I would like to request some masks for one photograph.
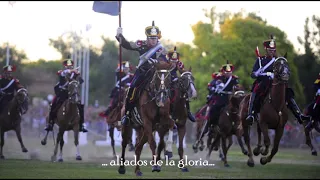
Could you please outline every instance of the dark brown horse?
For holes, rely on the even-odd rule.
[[[307,115],[311,116],[312,118],[312,127],[314,127],[314,129],[320,133],[320,117],[316,117],[320,115],[320,96],[318,95],[315,100],[314,105],[311,107],[310,108],[314,108],[311,110],[315,111],[314,115],[312,116],[313,115],[309,112],[311,111],[310,109],[309,111],[307,106],[304,110],[304,114]],[[312,155],[317,156],[317,152],[312,143],[311,139],[310,135],[311,137],[312,128],[306,128],[306,124],[304,124],[304,130],[306,138],[306,144],[310,147]],[[317,118],[319,119],[316,119]]]
[[[173,113],[175,113],[177,119],[175,123],[176,123],[177,127],[179,142],[178,152],[180,157],[180,159],[182,162],[184,158],[183,141],[186,131],[186,122],[188,117],[187,114],[187,110],[185,104],[186,104],[186,100],[193,99],[197,97],[197,92],[195,88],[194,82],[194,78],[192,75],[191,70],[191,66],[189,70],[190,71],[184,71],[178,79],[178,83],[176,84],[174,97],[173,101],[171,105],[173,105],[175,110]],[[166,151],[168,152],[172,152],[173,133],[172,128],[169,132],[168,138],[166,146]],[[164,147],[163,144],[159,144],[158,151],[158,159],[160,159],[160,154]],[[158,133],[159,131],[160,141],[162,136],[163,137],[165,132],[164,129],[160,129],[159,128]],[[183,172],[188,172],[188,167],[184,167],[180,169]]]
[[[268,129],[275,129],[275,134],[273,146],[271,153],[268,157],[262,157],[259,162],[264,165],[272,160],[273,156],[277,153],[280,141],[282,137],[285,125],[288,119],[288,110],[286,106],[286,100],[285,98],[286,88],[290,75],[289,67],[287,62],[286,55],[283,57],[278,57],[275,61],[273,65],[274,78],[272,82],[272,86],[267,96],[263,102],[261,106],[260,115],[257,125],[258,135],[258,144],[254,151],[255,151],[256,155],[261,154],[265,156],[269,153],[270,140],[268,132]],[[245,142],[248,148],[249,154],[248,153],[249,158],[247,163],[249,167],[254,167],[254,161],[252,156],[252,152],[250,142],[250,127],[246,119],[248,112],[248,102],[250,98],[250,95],[247,95],[243,100],[240,105],[240,116],[242,124],[244,135]],[[261,151],[261,131],[264,136],[264,140],[265,148]]]
[[[58,126],[59,126],[59,130],[57,136],[54,152],[51,158],[51,161],[56,161],[56,157],[58,149],[58,145],[60,144],[60,153],[58,159],[59,163],[63,161],[62,154],[64,142],[63,137],[65,131],[68,131],[73,130],[74,134],[74,143],[76,147],[76,160],[82,160],[82,157],[80,156],[79,147],[79,127],[80,119],[79,110],[77,104],[78,102],[79,104],[79,82],[78,80],[70,79],[67,77],[68,83],[67,90],[68,88],[68,99],[64,101],[60,108],[59,108],[57,113],[57,117],[55,121]],[[49,130],[41,143],[44,145],[46,144],[48,134]]]
[[[229,165],[227,161],[227,153],[229,149],[233,143],[232,139],[232,135],[236,135],[239,144],[243,154],[247,155],[248,153],[246,149],[244,148],[242,140],[242,133],[239,128],[240,123],[239,110],[239,105],[242,100],[244,97],[244,91],[237,91],[230,97],[228,105],[224,108],[223,108],[219,117],[219,128],[220,130],[215,137],[214,141],[209,149],[208,155],[207,158],[209,158],[211,153],[214,148],[215,147],[219,146],[220,140],[221,140],[222,151],[223,153],[222,157],[221,157],[225,167],[229,167]],[[228,140],[228,146],[226,145],[227,143],[227,138]]]
[[[117,128],[119,132],[120,130],[121,132],[121,125],[118,124],[118,122],[121,117],[121,110],[123,106],[124,102],[123,100],[125,96],[124,96],[127,89],[123,90],[122,90],[118,93],[120,93],[120,106],[119,104],[112,110],[111,111],[109,115],[106,119],[106,121],[108,125],[109,129],[108,127],[109,135],[111,140],[111,144],[113,151],[113,155],[115,159],[116,157],[115,146],[114,133],[114,129]],[[130,137],[129,140],[129,147],[130,145],[129,151],[133,151],[134,150],[134,146],[132,143],[132,130],[129,131],[131,132],[127,135]]]
[[[154,131],[160,126],[165,129],[172,129],[174,126],[174,121],[170,117],[170,108],[169,87],[171,80],[171,74],[170,74],[174,67],[173,64],[162,61],[160,61],[148,70],[147,74],[152,79],[146,79],[144,83],[147,83],[146,87],[139,92],[136,96],[139,97],[138,102],[136,106],[132,112],[132,116],[131,120],[135,122],[135,124],[141,125],[141,130],[139,127],[135,128],[137,132],[137,138],[135,150],[136,160],[139,161],[142,149],[145,143],[148,142],[153,155],[152,158],[156,157],[156,143],[153,134]],[[122,156],[120,161],[123,162],[125,161],[125,150],[128,140],[129,126],[122,126]],[[122,164],[117,171],[121,174],[125,174],[125,168]],[[137,164],[135,172],[137,176],[141,176],[140,166]],[[160,167],[156,165],[152,165],[152,171],[160,171]],[[121,114],[125,113],[122,110]],[[160,139],[164,139],[162,136]]]
[[[13,130],[16,132],[16,135],[21,146],[22,152],[26,153],[27,152],[28,152],[27,148],[25,147],[21,136],[21,115],[26,112],[22,112],[24,109],[27,102],[28,104],[28,94],[26,89],[22,88],[20,88],[17,92],[13,99],[9,102],[7,106],[3,108],[1,113],[0,116],[0,129],[1,141],[0,158],[3,159],[5,158],[3,154],[3,147],[5,142],[4,139],[4,133],[8,131]]]

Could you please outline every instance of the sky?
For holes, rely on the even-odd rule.
[[[233,12],[237,12],[244,8],[248,12],[255,12],[264,19],[271,25],[276,26],[287,33],[288,38],[293,44],[296,50],[302,48],[297,41],[297,36],[304,36],[304,25],[306,17],[310,17],[314,15],[320,16],[320,2],[306,1],[217,1],[192,1],[188,2],[168,1],[151,1],[147,2],[137,1],[124,1],[122,5],[121,13],[121,22],[123,30],[123,35],[130,41],[146,38],[144,32],[145,27],[150,26],[153,20],[161,30],[163,39],[168,39],[174,42],[182,42],[191,44],[194,36],[190,26],[200,21],[207,22],[210,20],[205,17],[202,9],[206,8],[209,9],[215,5],[218,12],[222,12],[226,10]],[[0,44],[9,41],[10,45],[14,45],[19,49],[23,49],[30,60],[37,60],[41,58],[49,60],[54,59],[60,59],[61,55],[52,47],[49,46],[49,38],[56,38],[65,32],[73,30],[79,32],[85,29],[87,23],[93,27],[83,36],[88,36],[92,45],[98,47],[102,45],[101,34],[115,40],[116,31],[119,24],[119,20],[118,16],[111,16],[104,14],[97,13],[92,10],[93,1],[76,2],[64,1],[44,1],[40,2],[28,1],[18,1],[11,7],[7,0],[0,3],[0,17],[6,17],[1,20],[2,26],[0,30]]]

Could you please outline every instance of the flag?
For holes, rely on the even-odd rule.
[[[119,14],[119,4],[121,9],[121,1],[94,1],[93,6],[93,11],[100,13],[107,14],[113,16],[118,16]]]

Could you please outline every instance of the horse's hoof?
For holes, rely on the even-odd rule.
[[[41,143],[42,145],[46,145],[46,141],[44,140],[42,140]]]
[[[248,151],[246,150],[244,150],[243,153],[244,155],[248,155]]]
[[[205,150],[204,149],[204,146],[200,146],[199,149],[201,151]]]
[[[82,158],[79,154],[77,157],[76,155],[76,160],[77,160],[81,161],[82,159]]]
[[[161,171],[161,167],[157,165],[153,166],[152,167],[152,172],[156,172],[154,171],[159,172]]]
[[[254,147],[253,153],[256,157],[257,156],[260,154],[260,148],[256,147],[255,149]],[[245,155],[247,155],[246,153]],[[247,151],[247,153],[248,153],[248,152]]]
[[[142,176],[143,173],[141,171],[137,171],[136,174],[136,176]]]
[[[180,169],[182,170],[180,171],[185,172],[189,172],[188,168],[186,167]]]
[[[224,164],[224,167],[230,167],[230,165],[228,164]]]
[[[22,152],[25,153],[29,152],[28,151],[26,148],[22,148]]]
[[[63,162],[63,160],[64,159],[60,158],[59,157],[58,162]]]
[[[1,155],[0,158],[1,159],[5,159],[5,156]]]
[[[126,172],[126,170],[124,166],[120,166],[118,169],[118,173],[121,174],[125,174]]]
[[[117,158],[117,156],[115,155],[113,155],[113,160],[116,160]]]
[[[51,161],[54,162],[56,161],[56,156],[51,156]]]
[[[260,162],[262,165],[268,164],[267,163],[267,158],[266,157],[261,157]]]
[[[166,150],[165,152],[165,156],[168,156],[168,160],[169,159],[173,157],[173,153]]]
[[[312,155],[315,156],[317,156],[317,151],[312,151]]]
[[[135,147],[131,144],[129,148],[129,152],[131,152],[135,150]]]
[[[269,153],[267,149],[263,149],[265,150],[261,151],[261,155],[265,156],[269,154],[267,153]]]
[[[248,160],[247,163],[248,166],[250,167],[254,167],[254,165],[255,165],[253,161]]]

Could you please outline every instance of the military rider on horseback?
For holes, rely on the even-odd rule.
[[[263,45],[266,51],[267,55],[257,58],[252,70],[251,77],[256,79],[253,84],[251,97],[250,98],[248,112],[248,116],[246,119],[250,125],[254,120],[257,113],[259,113],[261,104],[270,89],[272,83],[273,75],[273,63],[277,57],[276,52],[276,43],[272,35],[270,39],[263,42]],[[304,116],[301,112],[299,108],[294,99],[294,93],[292,88],[286,88],[286,99],[288,108],[292,111],[293,114],[297,119],[300,124],[304,121],[311,122],[311,118],[308,116]]]
[[[314,100],[310,103],[307,107],[308,114],[315,120],[316,120],[320,121],[320,72],[317,78],[314,83],[314,89],[316,93],[315,96]],[[311,122],[308,127],[309,128],[311,128]]]
[[[121,89],[123,90],[125,86],[130,86],[131,80],[132,82],[133,75],[130,71],[132,70],[128,61],[126,61],[122,63],[121,73],[120,71],[120,67],[119,63],[118,66],[116,70],[116,82],[115,86],[112,90],[110,95],[109,98],[111,98],[108,108],[104,112],[99,114],[102,117],[108,117],[109,113],[115,108],[117,107],[119,101],[120,85],[120,77],[121,79]]]
[[[64,101],[68,99],[68,93],[67,89],[66,89],[69,82],[67,81],[66,76],[67,73],[72,73],[70,77],[72,79],[77,79],[78,76],[80,76],[80,75],[79,71],[75,70],[73,70],[74,66],[74,64],[73,60],[69,59],[68,59],[63,62],[63,64],[65,68],[64,70],[60,70],[56,73],[59,77],[59,82],[55,85],[54,90],[56,95],[53,100],[50,107],[49,118],[49,123],[46,125],[45,130],[47,131],[51,131],[53,130],[54,120],[56,118],[58,109],[60,108]],[[79,102],[78,105],[80,116],[80,125],[79,130],[83,132],[87,132],[87,130],[84,126],[84,105]],[[82,78],[80,77],[79,77],[80,85],[84,82]]]
[[[176,68],[172,71],[171,70],[172,83],[172,87],[174,88],[178,80],[178,76],[177,71],[179,71],[181,75],[184,71],[184,65],[182,61],[180,61],[180,54],[176,51],[176,47],[174,47],[174,50],[168,52],[167,57],[167,59],[171,62],[172,62],[176,64]],[[195,118],[191,112],[188,98],[186,100],[186,105],[188,117],[190,121],[195,122]],[[171,104],[170,109],[172,115],[172,119],[176,120],[175,114],[173,112],[175,111],[175,107]],[[170,92],[174,93],[174,89]]]
[[[166,50],[158,40],[161,38],[161,32],[158,27],[154,25],[154,22],[152,22],[152,25],[145,28],[145,33],[147,37],[147,40],[139,40],[134,43],[126,40],[122,34],[122,28],[118,27],[116,38],[119,42],[123,48],[139,52],[140,56],[139,64],[135,73],[132,81],[130,85],[128,93],[126,97],[125,108],[125,113],[121,120],[123,125],[127,125],[129,123],[131,110],[134,108],[134,103],[136,99],[135,95],[136,95],[139,90],[145,88],[141,86],[143,84],[144,80],[148,78],[147,72],[152,66],[152,64],[157,63],[159,58],[164,59],[162,60],[167,61],[166,56]]]
[[[18,89],[24,88],[20,83],[20,81],[12,76],[12,72],[15,72],[16,68],[16,66],[8,65],[3,67],[3,72],[1,76],[0,77],[0,114],[1,112],[5,106],[7,106],[10,101],[14,98],[14,92],[20,90]],[[23,107],[26,109],[23,109],[22,114],[24,114],[27,110],[28,107]]]
[[[227,64],[223,65],[221,69],[221,74],[216,75],[215,80],[215,88],[210,90],[213,91],[213,98],[215,98],[215,101],[210,108],[209,115],[210,119],[208,127],[213,126],[215,132],[218,132],[219,130],[218,124],[219,120],[220,114],[221,109],[225,107],[229,102],[229,97],[233,92],[234,88],[238,86],[239,83],[238,76],[233,75],[234,65],[230,64],[227,60]]]

